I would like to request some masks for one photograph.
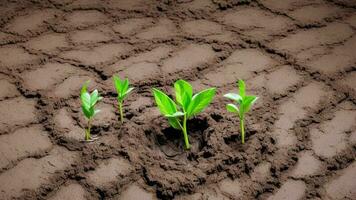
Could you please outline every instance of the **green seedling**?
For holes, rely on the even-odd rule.
[[[238,84],[239,90],[239,94],[231,93],[225,94],[224,97],[234,100],[240,106],[238,106],[234,104],[227,104],[226,107],[227,111],[234,113],[238,115],[240,120],[241,138],[242,144],[244,144],[245,140],[245,135],[244,124],[245,114],[247,113],[258,98],[259,97],[254,96],[250,96],[245,94],[245,84],[243,80],[239,80]]]
[[[123,102],[124,100],[130,92],[134,89],[133,87],[129,87],[129,80],[126,78],[125,80],[121,80],[118,76],[114,75],[113,77],[114,85],[116,89],[118,96],[117,95],[118,104],[120,115],[120,120],[122,124],[123,122]]]
[[[190,149],[189,139],[187,132],[187,120],[201,112],[209,105],[215,95],[216,89],[214,88],[210,88],[202,91],[198,93],[193,96],[193,89],[191,85],[187,82],[183,80],[179,80],[174,83],[176,102],[175,102],[168,96],[163,92],[153,87],[153,94],[157,105],[160,111],[164,116],[168,118],[169,124],[174,128],[182,131],[184,139],[186,149]]]
[[[101,96],[100,98],[98,91],[95,89],[91,94],[87,91],[87,87],[89,83],[89,81],[87,81],[83,86],[80,93],[80,97],[82,105],[82,110],[84,114],[88,121],[87,125],[87,129],[85,129],[85,140],[88,141],[92,140],[91,133],[91,124],[93,119],[96,114],[100,112],[100,110],[96,110],[95,107],[98,101],[99,102],[102,98]]]

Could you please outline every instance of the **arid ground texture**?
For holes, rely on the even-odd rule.
[[[156,199],[193,200],[260,199],[276,200],[323,199],[356,199],[356,2],[352,0],[271,0],[245,1],[193,0],[164,1],[144,0],[34,0],[30,1],[0,0],[0,200],[19,199],[94,200],[98,199],[119,200],[152,200]],[[217,87],[217,94],[212,103],[205,111],[187,122],[192,148],[189,152],[183,149],[182,133],[170,127],[165,117],[161,116],[153,100],[151,89],[155,87],[173,95],[173,83],[180,78],[192,83],[195,92],[210,87]],[[240,79],[246,80],[247,92],[260,97],[246,118],[246,144],[241,144],[238,117],[226,111],[225,105],[232,102],[222,96],[229,92],[238,92],[236,82]],[[97,106],[102,111],[95,118],[92,132],[100,138],[93,142],[83,142],[86,122],[81,110],[79,95],[81,87],[86,80],[90,80],[90,91],[96,88],[104,98]],[[114,74],[129,78],[135,89],[124,103],[125,120],[121,125],[112,78]]]

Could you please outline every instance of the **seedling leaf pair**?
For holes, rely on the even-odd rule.
[[[134,89],[133,87],[129,87],[129,81],[127,78],[123,80],[121,80],[118,76],[114,75],[113,78],[115,88],[117,92],[117,96],[118,104],[120,115],[120,120],[122,124],[123,122],[123,102],[124,100],[130,92]]]
[[[100,110],[95,109],[96,104],[103,98],[101,97],[96,89],[91,93],[88,92],[87,89],[89,82],[88,80],[82,87],[80,94],[80,97],[82,105],[81,107],[85,117],[88,119],[88,126],[86,130],[85,131],[85,140],[87,141],[91,139],[90,128],[91,130],[91,122],[93,118],[96,114],[100,112]]]
[[[245,139],[244,121],[245,115],[250,110],[252,106],[258,98],[259,97],[246,95],[245,88],[245,83],[243,80],[239,80],[238,84],[239,90],[239,94],[231,93],[225,94],[224,97],[228,98],[235,101],[237,105],[231,103],[226,105],[226,109],[230,112],[235,113],[239,116],[240,121],[241,137],[242,143],[244,143]]]
[[[187,82],[183,80],[179,80],[174,83],[175,93],[175,102],[167,95],[163,92],[153,87],[153,94],[158,108],[163,115],[168,118],[168,122],[173,128],[182,130],[184,138],[186,149],[190,149],[190,146],[187,131],[186,123],[188,119],[196,115],[204,110],[210,103],[215,95],[216,88],[210,88],[193,95],[193,89],[191,85]]]
[[[82,110],[86,118],[89,119],[93,118],[96,114],[100,112],[100,110],[95,110],[95,106],[97,103],[99,101],[103,98],[101,97],[96,89],[90,94],[87,91],[87,87],[89,83],[89,81],[87,81],[83,86],[81,90],[81,94],[80,96],[82,104]]]

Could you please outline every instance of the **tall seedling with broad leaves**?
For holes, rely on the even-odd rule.
[[[182,131],[184,139],[186,149],[190,149],[190,145],[187,130],[187,120],[201,112],[209,105],[215,95],[216,89],[214,88],[210,88],[193,95],[193,89],[191,85],[187,82],[183,80],[179,80],[174,83],[176,102],[175,102],[168,96],[163,92],[153,87],[153,94],[157,105],[161,113],[168,118],[169,124],[174,128]]]
[[[235,101],[237,105],[233,104],[227,104],[226,109],[230,112],[237,114],[240,120],[241,138],[242,144],[244,144],[245,140],[245,133],[244,124],[245,114],[247,113],[258,98],[259,97],[246,95],[245,90],[245,84],[243,80],[239,80],[238,84],[239,90],[239,94],[231,93],[225,94],[224,97],[231,99]]]
[[[100,98],[98,91],[95,89],[91,94],[87,91],[87,87],[89,83],[89,81],[87,81],[83,86],[81,90],[80,97],[82,105],[82,110],[84,114],[84,115],[87,119],[88,123],[87,122],[87,127],[85,130],[85,140],[88,141],[92,140],[91,133],[91,124],[93,119],[96,114],[100,112],[100,110],[96,110],[95,107],[98,102],[103,98],[101,96]]]
[[[116,89],[118,95],[117,96],[118,105],[120,114],[120,120],[122,124],[123,122],[123,102],[124,100],[130,92],[134,89],[133,87],[129,87],[129,80],[126,78],[125,80],[121,80],[118,76],[114,75],[113,77],[114,85]]]

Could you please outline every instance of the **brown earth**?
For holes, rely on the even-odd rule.
[[[255,1],[181,0],[177,1],[129,0],[36,0],[28,1],[2,0],[0,6],[0,199],[118,199],[126,200],[173,199],[177,200],[254,199],[356,199],[356,53],[356,3],[352,0],[263,0]],[[172,129],[160,115],[152,100],[151,87],[157,87],[171,93],[174,81],[181,78],[191,81],[196,91],[212,86],[217,87],[218,93],[212,104],[204,112],[188,122],[192,150],[183,151],[181,133]],[[261,97],[248,116],[246,125],[247,141],[243,146],[240,142],[238,119],[225,111],[226,100],[221,95],[237,89],[235,83],[239,78],[247,81],[248,93]],[[90,88],[97,88],[105,98],[98,106],[102,111],[96,118],[93,129],[100,139],[90,143],[83,143],[85,121],[81,113],[78,95],[80,87],[87,80],[91,80]],[[120,125],[111,78],[113,74],[130,77],[136,90],[125,102],[125,123]]]

